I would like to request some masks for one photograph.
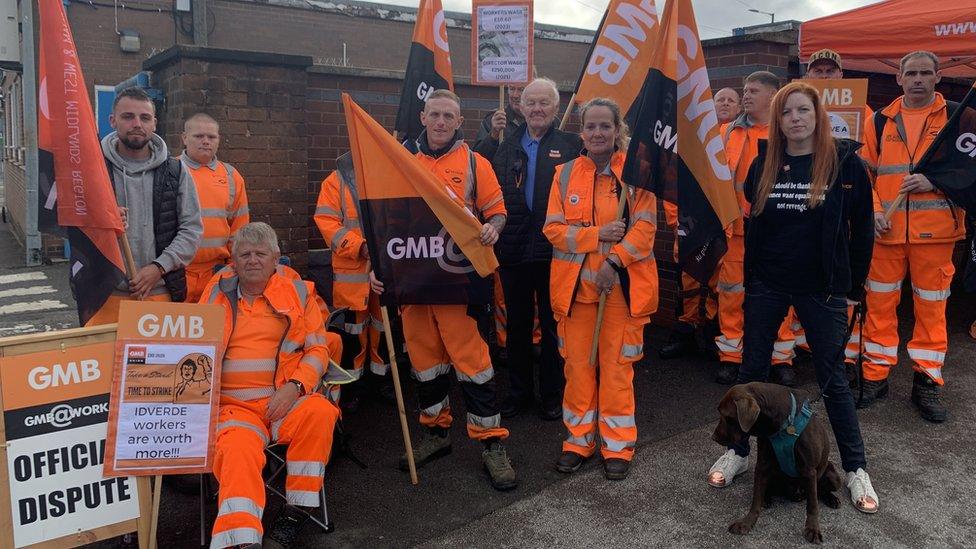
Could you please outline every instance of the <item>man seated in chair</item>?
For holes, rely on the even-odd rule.
[[[263,532],[261,520],[265,502],[265,488],[262,478],[266,446],[279,443],[287,445],[286,505],[275,520],[268,538],[287,548],[308,518],[307,512],[319,505],[324,472],[331,453],[333,431],[340,410],[315,391],[330,359],[323,319],[312,283],[285,276],[276,269],[280,253],[275,231],[266,223],[254,222],[240,228],[232,249],[233,270],[225,269],[209,282],[200,301],[219,304],[225,308],[225,349],[220,376],[220,406],[215,446],[214,473],[219,483],[218,511],[210,548],[261,547]]]

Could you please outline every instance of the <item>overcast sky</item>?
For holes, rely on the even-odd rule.
[[[710,38],[732,35],[732,28],[766,23],[770,21],[770,15],[749,12],[749,8],[775,14],[776,21],[793,19],[803,21],[874,3],[878,0],[693,0],[701,38]],[[536,22],[592,29],[598,25],[609,0],[534,0]],[[444,8],[449,11],[471,12],[471,0],[442,0]],[[420,0],[382,0],[383,3],[417,7]],[[655,0],[659,14],[663,12],[664,0]]]

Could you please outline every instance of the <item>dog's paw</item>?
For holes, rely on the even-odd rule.
[[[818,544],[822,544],[823,538],[821,531],[818,527],[808,527],[810,526],[804,528],[804,536],[807,541],[811,543]]]
[[[753,525],[747,521],[743,519],[732,523],[728,528],[728,532],[739,535],[744,535],[749,534],[751,530]]]
[[[841,505],[841,501],[838,496],[833,493],[827,493],[821,495],[821,499],[825,505],[832,509],[838,509]]]

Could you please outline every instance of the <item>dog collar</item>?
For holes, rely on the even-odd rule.
[[[797,472],[794,448],[796,442],[809,423],[813,413],[808,401],[804,400],[798,410],[796,398],[792,392],[790,392],[791,409],[788,417],[784,422],[779,431],[769,437],[778,463],[782,472],[788,476],[795,478],[799,476]]]

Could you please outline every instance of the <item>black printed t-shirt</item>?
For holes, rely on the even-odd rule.
[[[813,293],[825,291],[826,285],[822,261],[822,239],[823,205],[811,210],[807,204],[811,182],[812,154],[797,156],[784,155],[784,166],[779,173],[761,214],[755,220],[759,232],[756,273],[762,283],[771,288],[788,293]]]

